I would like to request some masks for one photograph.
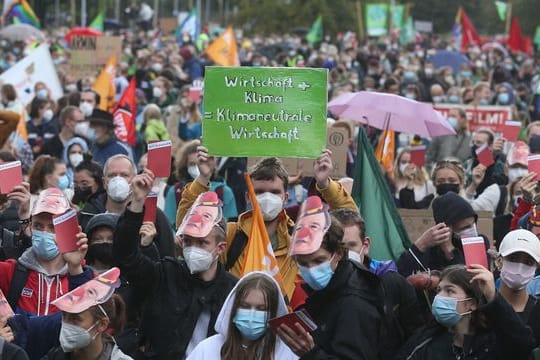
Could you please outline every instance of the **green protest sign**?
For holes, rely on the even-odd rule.
[[[366,4],[366,24],[367,32],[369,36],[383,36],[387,34],[388,8],[388,4],[382,3],[375,4]]]
[[[326,144],[327,69],[299,68],[231,67],[207,67],[205,72],[202,132],[203,142],[211,155],[224,156],[280,156],[314,158],[319,156]]]

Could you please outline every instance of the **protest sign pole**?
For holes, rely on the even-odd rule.
[[[81,0],[81,26],[84,27],[86,26],[87,19],[86,0]]]

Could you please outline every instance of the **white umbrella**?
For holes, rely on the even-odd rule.
[[[6,39],[13,41],[25,41],[33,36],[37,40],[45,40],[45,35],[38,29],[30,25],[21,23],[22,24],[15,24],[9,25],[4,28],[0,31],[0,37]]]

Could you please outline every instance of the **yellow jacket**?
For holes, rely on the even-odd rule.
[[[280,213],[276,231],[278,239],[278,245],[274,252],[279,269],[284,285],[287,297],[291,299],[294,290],[296,277],[298,272],[296,264],[289,254],[290,237],[288,227],[294,227],[294,223],[284,210]],[[354,201],[340,183],[330,180],[329,186],[325,189],[316,188],[329,205],[330,209],[347,208],[358,210]],[[185,186],[182,194],[182,198],[178,206],[176,222],[179,225],[189,209],[199,195],[204,192],[209,191],[208,187],[195,181]],[[240,214],[237,222],[229,222],[227,225],[227,246],[230,246],[235,237],[237,230],[241,230],[248,237],[251,230],[251,211]],[[242,268],[245,261],[243,252],[229,271],[234,275],[238,277],[242,277]],[[227,252],[225,252],[220,260],[224,263],[227,261]]]

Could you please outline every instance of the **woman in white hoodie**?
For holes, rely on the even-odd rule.
[[[272,318],[282,316],[288,313],[282,292],[277,282],[269,274],[262,272],[252,272],[241,278],[226,299],[215,323],[216,335],[210,337],[199,343],[187,358],[188,360],[229,359],[285,360],[298,358],[268,327],[268,320]]]

